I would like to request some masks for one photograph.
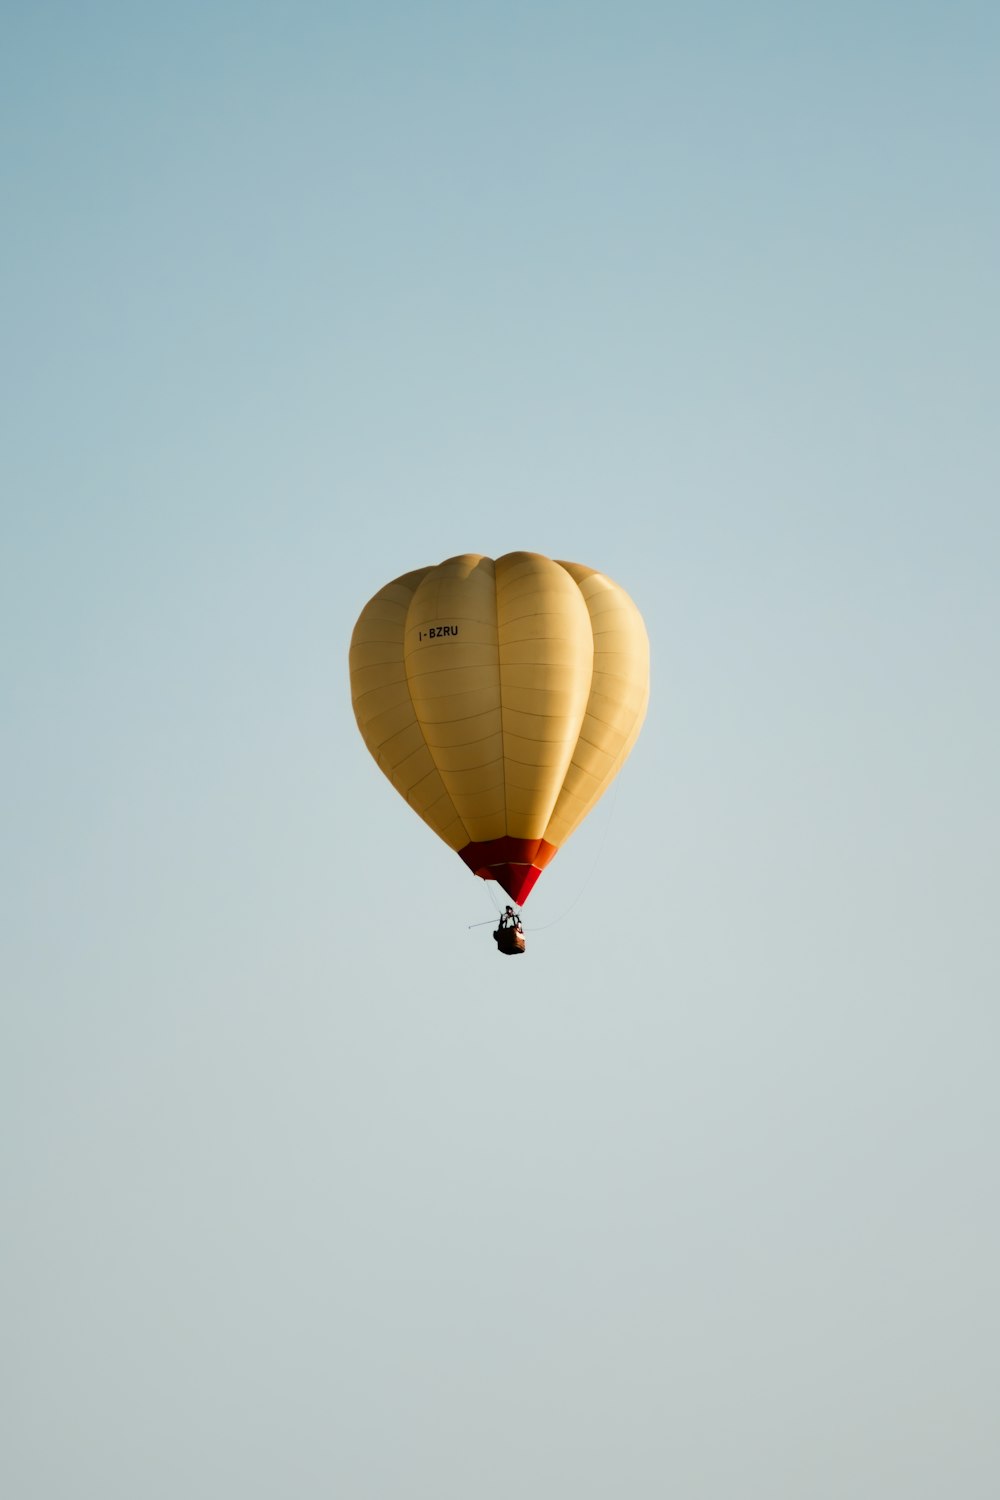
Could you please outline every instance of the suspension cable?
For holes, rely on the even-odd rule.
[[[599,846],[589,871],[575,898],[562,913],[551,921],[530,929],[533,934],[552,928],[563,920],[572,912],[582,899],[592,880],[602,859],[616,806],[620,778],[620,774],[615,779],[610,790],[610,803]]]

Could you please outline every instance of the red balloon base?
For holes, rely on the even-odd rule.
[[[540,874],[557,852],[557,848],[543,839],[529,840],[506,836],[485,842],[471,842],[458,851],[463,861],[479,878],[496,880],[517,905],[523,904]]]

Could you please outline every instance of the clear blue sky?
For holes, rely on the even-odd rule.
[[[0,54],[2,893],[0,1116],[4,1218],[0,1489],[17,1499],[660,1500],[993,1500],[1000,1491],[997,921],[1000,411],[1000,14],[995,5],[182,4],[6,5]],[[410,813],[367,758],[350,713],[345,653],[359,608],[391,576],[457,553],[518,547],[601,567],[631,592],[648,621],[655,671],[650,719],[618,787],[548,870],[527,905],[528,954],[509,966],[489,939],[490,894]]]

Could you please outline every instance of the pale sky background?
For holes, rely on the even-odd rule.
[[[984,4],[300,3],[83,4],[4,4],[1,49],[3,879],[2,883],[0,1491],[15,1500],[990,1500],[1000,1494],[1000,1128],[997,893],[1000,577],[1000,9]],[[364,751],[350,711],[346,645],[362,604],[392,576],[455,554],[522,548],[599,566],[633,594],[651,633],[655,693],[645,731],[620,781],[527,901],[528,954],[510,965],[490,939],[491,893],[409,812]]]

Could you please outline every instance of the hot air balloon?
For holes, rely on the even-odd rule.
[[[642,618],[628,594],[600,571],[519,550],[495,559],[470,553],[404,574],[381,588],[361,611],[349,647],[352,702],[361,735],[380,768],[419,816],[480,878],[496,881],[518,905],[524,902],[539,876],[613,780],[635,742],[645,716],[649,691],[649,645]]]

